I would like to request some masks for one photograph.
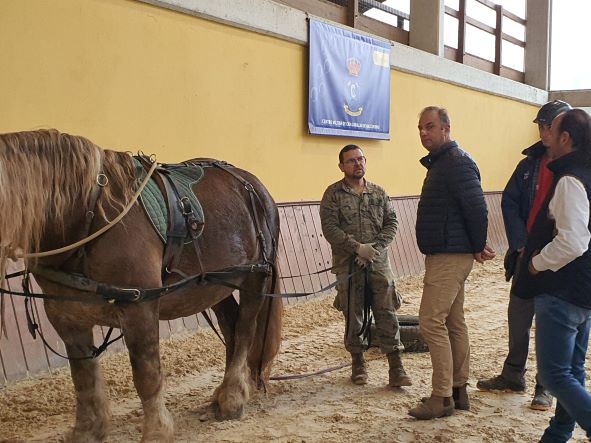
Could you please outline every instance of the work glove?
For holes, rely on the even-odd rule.
[[[376,243],[369,243],[367,244],[359,244],[356,251],[357,255],[361,258],[369,262],[373,262],[374,258],[379,255],[379,251],[372,246]]]
[[[370,265],[371,263],[371,262],[359,256],[356,256],[355,258],[355,262],[359,267],[364,268]]]

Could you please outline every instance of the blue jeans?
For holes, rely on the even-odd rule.
[[[571,438],[576,422],[586,431],[587,437],[591,439],[591,394],[585,390],[585,363],[591,323],[591,309],[584,309],[551,295],[543,294],[535,298],[536,335],[536,349],[538,370],[543,386],[558,399],[555,414],[542,438],[541,442],[565,442]]]

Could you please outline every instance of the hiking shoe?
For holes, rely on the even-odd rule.
[[[524,379],[519,382],[513,382],[506,379],[501,375],[488,379],[483,379],[478,381],[476,386],[479,390],[484,391],[490,391],[513,392],[523,392],[526,388]]]
[[[551,410],[553,402],[553,398],[551,394],[547,391],[540,385],[536,385],[535,392],[534,396],[531,403],[530,408],[535,410],[544,411]]]

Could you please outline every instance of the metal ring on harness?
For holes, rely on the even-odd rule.
[[[96,182],[98,186],[102,187],[106,187],[108,185],[109,181],[108,177],[103,173],[99,173],[96,178]]]

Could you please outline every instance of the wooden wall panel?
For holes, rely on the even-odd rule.
[[[278,247],[278,264],[281,276],[280,285],[282,293],[303,292],[316,292],[335,281],[335,276],[329,271],[313,274],[331,267],[332,262],[330,246],[322,234],[318,202],[280,203],[279,208],[281,231]],[[0,336],[0,387],[28,376],[65,366],[67,361],[47,351],[39,339],[33,340],[27,329],[23,298],[6,296],[5,300],[8,337]],[[392,202],[397,213],[399,225],[397,235],[388,250],[395,276],[399,277],[421,273],[424,269],[424,257],[416,247],[415,227],[418,196],[394,198]],[[489,229],[488,242],[501,256],[507,247],[501,210],[501,193],[488,193],[486,197],[489,210]],[[178,332],[209,327],[202,315],[194,315],[181,319],[160,322],[160,337],[166,339]],[[37,302],[34,307],[37,320],[48,341],[61,353],[65,352],[63,344],[48,321],[41,303]],[[96,327],[95,332],[95,344],[100,345],[107,329]],[[116,352],[124,349],[124,340],[110,347],[108,352]],[[299,303],[319,294],[310,297],[285,299],[285,304]],[[20,282],[13,282],[12,288],[20,288]],[[214,311],[208,310],[210,316],[215,323]],[[116,328],[113,332],[112,339],[120,333]]]

